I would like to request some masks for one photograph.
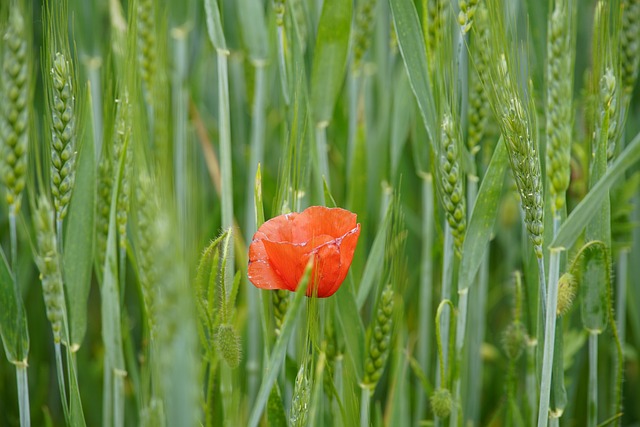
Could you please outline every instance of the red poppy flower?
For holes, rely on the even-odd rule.
[[[351,263],[360,232],[360,224],[356,223],[356,214],[343,209],[314,206],[308,208],[301,213],[290,213],[273,218],[262,225],[255,234],[249,249],[248,279],[257,287],[264,289],[284,289],[295,292],[309,260],[313,256],[314,263],[307,295],[311,296],[316,288],[318,297],[328,297],[335,293],[345,278]]]

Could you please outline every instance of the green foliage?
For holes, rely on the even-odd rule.
[[[532,425],[635,424],[639,423],[637,361],[640,338],[637,280],[640,145],[638,97],[638,0],[597,1],[593,9],[579,1],[373,0],[188,0],[183,2],[152,0],[0,1],[0,333],[7,360],[0,361],[0,425],[284,426],[291,425]],[[296,292],[256,289],[247,278],[248,244],[267,219],[315,205],[353,210],[361,231],[355,253],[338,260],[352,265],[337,292],[327,300],[306,298],[310,270]],[[325,239],[330,222],[309,229],[314,238]],[[590,367],[586,357],[598,350],[598,363]],[[537,411],[549,389],[549,406]],[[548,288],[546,314],[540,305]],[[310,249],[296,242],[295,252]]]

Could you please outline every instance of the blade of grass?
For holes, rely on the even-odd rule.
[[[508,167],[507,149],[501,137],[495,150],[488,168],[480,187],[477,199],[468,224],[463,246],[463,255],[459,271],[459,284],[460,290],[468,289],[473,283],[483,259],[482,255],[486,250],[492,235],[499,205],[505,173]]]
[[[0,333],[7,358],[16,368],[16,379],[18,390],[18,398],[21,427],[30,427],[29,403],[29,390],[27,372],[27,364],[29,348],[29,336],[26,316],[21,295],[15,287],[13,278],[3,250],[0,245],[0,308]]]
[[[316,127],[316,145],[321,173],[330,185],[328,160],[327,156],[326,129],[332,118],[334,106],[343,83],[346,69],[352,14],[353,2],[340,0],[325,0],[323,4],[317,35],[311,74],[311,109]]]
[[[65,293],[67,297],[67,301],[70,335],[70,351],[75,352],[79,349],[85,335],[87,323],[87,302],[91,281],[91,271],[93,259],[96,182],[96,159],[95,155],[91,101],[91,91],[88,87],[85,103],[85,126],[82,146],[79,153],[76,185],[70,204],[65,240],[65,251],[63,255]]]
[[[434,99],[430,85],[430,75],[427,64],[426,49],[417,13],[413,2],[402,0],[389,0],[393,16],[393,20],[396,31],[399,48],[408,74],[411,87],[416,98],[429,139],[435,152],[435,138],[437,126],[435,121],[437,117]]]
[[[379,229],[366,262],[363,273],[357,293],[356,301],[358,310],[362,308],[368,297],[370,292],[373,287],[374,282],[382,270],[384,263],[385,245],[387,236],[387,232],[391,219],[392,205],[390,202],[387,207],[384,219]]]

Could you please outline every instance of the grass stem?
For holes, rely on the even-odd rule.
[[[433,271],[432,250],[434,234],[434,196],[433,177],[429,174],[424,174],[422,182],[422,248],[420,272],[420,302],[417,350],[418,361],[425,375],[429,371],[432,337],[432,330],[433,318],[432,314],[433,292],[432,282],[433,278]],[[414,425],[418,424],[426,414],[426,402],[425,393],[422,387],[418,387],[416,395],[417,408],[415,414]]]
[[[62,359],[61,348],[61,343],[57,342],[54,346],[55,350],[56,368],[61,401],[64,415],[68,423],[70,419],[67,396],[65,384],[65,379]]]
[[[27,368],[27,363],[16,363],[16,378],[17,384],[20,419],[20,427],[30,427],[30,414],[29,391]]]
[[[546,295],[546,309],[544,315],[544,343],[539,404],[538,419],[537,427],[546,427],[548,422],[549,414],[549,403],[551,387],[553,358],[555,343],[556,313],[558,289],[557,280],[554,282],[550,282],[548,295]],[[560,259],[560,249],[552,248],[550,252],[550,277],[558,277],[559,273]],[[545,287],[544,262],[542,258],[538,258],[538,262],[540,273],[540,282],[541,289]]]
[[[360,427],[369,427],[369,416],[370,408],[371,390],[367,387],[362,387],[360,406],[361,411],[360,414]]]

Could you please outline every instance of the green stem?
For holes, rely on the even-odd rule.
[[[453,266],[454,256],[452,231],[448,223],[445,223],[445,239],[444,246],[443,267],[441,295],[441,300],[450,300],[451,296],[451,285],[453,273]],[[439,376],[436,378],[436,382],[439,387],[446,383],[446,379],[442,378],[441,374],[447,371],[448,367],[447,364],[448,358],[450,319],[450,314],[448,310],[444,312],[441,327],[441,333],[443,342],[442,347],[442,355],[438,363],[441,365]]]
[[[318,156],[318,163],[317,167],[319,167],[321,175],[324,179],[329,187],[330,189],[330,181],[328,161],[326,130],[328,125],[327,121],[322,123],[317,123],[316,126],[315,137],[316,135],[316,148]],[[322,185],[322,182],[319,184]]]
[[[616,285],[616,308],[615,312],[617,315],[616,323],[617,321],[618,335],[621,343],[625,343],[625,328],[627,293],[627,285],[628,263],[629,250],[625,248],[621,250],[618,257],[616,277],[617,278]]]
[[[371,390],[367,387],[362,387],[360,407],[361,410],[360,415],[360,427],[369,427],[370,400],[371,396]]]
[[[112,386],[113,382],[112,371],[109,361],[107,357],[104,358],[103,377],[103,401],[102,426],[109,426],[113,425],[113,399]]]
[[[286,64],[285,51],[286,38],[284,32],[284,27],[279,24],[277,33],[278,37],[278,62],[280,74],[280,79],[283,97],[286,105],[289,105],[290,101],[289,93],[288,88],[288,81]]]
[[[536,419],[536,406],[538,393],[536,375],[536,354],[539,343],[533,339],[527,341],[527,360],[526,383],[527,409],[529,416],[529,425],[535,425]]]
[[[221,204],[222,226],[226,229],[232,229],[234,222],[233,195],[232,166],[231,143],[231,133],[229,99],[228,70],[227,59],[229,51],[219,49],[217,55],[218,70],[219,114],[220,150],[221,184]],[[234,271],[234,246],[229,244],[228,251],[228,262],[226,270],[224,271],[226,283],[230,284],[233,283]],[[224,298],[228,297],[228,289],[227,294]]]
[[[209,370],[207,382],[207,390],[205,408],[205,427],[214,427],[214,416],[215,414],[213,397],[215,392],[215,367],[214,363],[209,363]]]
[[[126,282],[126,258],[127,256],[126,249],[121,246],[119,248],[119,266],[118,270],[119,276],[119,284],[120,302],[123,307],[124,305],[125,292]]]
[[[174,150],[174,184],[177,209],[177,223],[180,228],[179,252],[184,254],[186,248],[187,200],[187,107],[188,96],[185,85],[188,60],[187,31],[182,28],[174,28],[171,33],[173,44],[173,62],[175,67],[172,77],[172,109],[175,120],[173,128]]]
[[[60,397],[62,402],[62,406],[65,419],[69,424],[70,420],[67,396],[65,385],[65,379],[62,361],[61,347],[61,343],[57,342],[54,346],[55,350],[55,354],[57,375],[58,382],[60,393]]]
[[[544,315],[545,319],[544,326],[544,344],[542,368],[538,417],[538,427],[546,427],[548,422],[549,414],[549,403],[555,342],[556,318],[558,286],[557,281],[549,283],[549,290],[546,301],[546,309]],[[552,248],[550,252],[550,277],[558,277],[560,260],[560,249]],[[541,288],[544,288],[545,277],[544,272],[544,262],[542,258],[538,258],[540,281]]]
[[[588,344],[589,360],[589,375],[588,398],[587,425],[590,427],[597,427],[598,398],[598,379],[597,374],[598,352],[598,333],[594,331],[590,331]]]
[[[113,387],[114,385],[113,391],[114,397],[113,401],[114,425],[116,427],[124,427],[124,414],[125,410],[124,395],[124,376],[127,374],[116,369],[112,374],[114,378]]]
[[[225,427],[232,427],[236,425],[235,420],[236,420],[235,411],[238,409],[233,407],[232,402],[233,392],[232,369],[221,365],[220,374],[221,379],[220,386],[220,391],[223,405],[224,423]]]
[[[551,394],[550,397],[550,423],[557,426],[566,406],[566,391],[564,383],[563,342],[563,330],[561,321],[557,321],[556,325],[555,348],[553,361]],[[559,268],[554,270],[550,268],[548,284],[558,283],[559,279]],[[553,222],[553,233],[554,239],[557,234],[562,222],[560,215],[554,215]],[[552,251],[551,256],[556,256],[560,259],[560,255]]]
[[[20,427],[30,427],[30,415],[29,390],[27,368],[26,363],[16,363],[16,375],[18,394],[20,421]]]
[[[468,307],[468,300],[469,288],[458,290],[459,299],[458,304],[458,318],[456,324],[455,349],[455,356],[454,379],[453,385],[454,397],[454,407],[451,414],[450,421],[450,427],[454,427],[458,426],[458,415],[462,415],[460,412],[462,407],[461,403],[461,382],[460,380],[461,368],[463,357],[462,353],[464,344],[464,339],[466,331],[466,322]]]
[[[430,348],[432,340],[432,333],[431,326],[433,321],[432,312],[433,290],[432,285],[433,271],[432,250],[434,234],[434,195],[432,174],[424,174],[422,182],[422,249],[420,283],[419,319],[417,347],[417,356],[419,364],[427,376],[430,364]],[[417,409],[415,414],[414,425],[418,425],[426,413],[426,406],[425,392],[422,387],[418,387],[416,394]]]

